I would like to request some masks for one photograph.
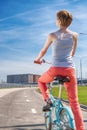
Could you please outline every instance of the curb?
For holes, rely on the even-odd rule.
[[[82,104],[80,104],[80,106],[83,110],[87,112],[87,106],[86,106]]]
[[[87,112],[87,106],[82,104],[80,104],[81,109],[82,109]],[[69,104],[69,101],[67,100],[62,99],[62,101],[68,104]]]
[[[87,112],[87,106],[82,104],[80,104],[81,109],[86,112]],[[63,102],[67,104],[69,104],[69,101],[67,100],[62,99]],[[55,96],[54,98],[56,98]]]

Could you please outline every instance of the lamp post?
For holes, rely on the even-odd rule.
[[[80,74],[81,78],[81,85],[83,82],[82,75],[83,77],[82,70],[82,59],[80,57],[80,72],[81,76]]]
[[[87,33],[78,33],[82,35],[87,35]]]
[[[83,82],[83,71],[82,58],[83,58],[87,57],[87,56],[80,58],[80,68],[81,80],[81,85]],[[81,35],[87,35],[87,33],[78,33]]]
[[[83,84],[83,65],[82,60],[85,58],[87,58],[87,56],[84,56],[80,58],[80,74],[81,84]]]

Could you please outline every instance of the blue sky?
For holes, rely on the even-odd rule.
[[[55,23],[56,21],[56,12],[62,9],[66,9],[70,11],[73,15],[74,19],[72,24],[70,27],[71,30],[79,33],[83,33],[87,34],[87,1],[85,0],[84,1],[78,0],[4,0],[0,0],[0,81],[2,80],[6,80],[6,76],[10,74],[15,74],[32,73],[41,74],[49,68],[49,65],[43,64],[45,65],[37,65],[33,63],[33,61],[36,57],[43,46],[46,39],[49,33],[58,30],[58,28]],[[79,77],[80,75],[80,59],[81,59],[83,67],[83,77],[87,77],[87,48],[87,35],[83,35],[79,34],[79,37],[78,46],[75,58],[76,67],[78,74]],[[46,56],[43,57],[51,62],[51,46],[48,51]]]

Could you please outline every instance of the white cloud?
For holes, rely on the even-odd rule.
[[[6,76],[8,74],[12,74],[19,73],[17,74],[24,73],[41,73],[45,71],[48,67],[47,65],[43,65],[41,66],[33,64],[33,60],[36,55],[37,52],[35,52],[37,46],[37,50],[39,51],[38,47],[39,48],[41,48],[42,44],[45,42],[46,38],[51,31],[55,31],[57,29],[55,25],[56,17],[56,11],[64,8],[67,9],[69,9],[73,14],[75,19],[73,24],[71,27],[72,30],[75,30],[79,32],[87,32],[86,25],[87,25],[86,20],[87,22],[87,16],[86,11],[87,13],[87,9],[86,5],[78,4],[73,4],[73,2],[76,2],[80,0],[75,0],[71,1],[67,0],[61,0],[57,1],[53,1],[55,2],[52,4],[47,5],[42,8],[40,8],[23,12],[24,13],[19,13],[15,15],[1,19],[0,18],[0,22],[4,25],[8,21],[12,22],[15,19],[20,21],[24,23],[23,24],[13,25],[13,24],[7,28],[0,31],[0,48],[3,48],[9,50],[9,51],[17,53],[17,55],[14,55],[13,59],[16,59],[14,60],[13,61],[11,55],[9,58],[11,57],[11,60],[5,60],[6,59],[0,60],[0,72],[1,76],[0,78],[2,78],[2,76]],[[86,55],[87,46],[86,45],[86,36],[85,37],[79,40],[79,44],[78,45],[79,49],[77,52],[78,56],[82,56]],[[51,56],[50,56],[48,52],[47,57],[48,61],[49,60]],[[12,41],[14,42],[16,43],[12,43]],[[27,56],[26,58],[24,57]],[[28,49],[29,47],[29,51]]]

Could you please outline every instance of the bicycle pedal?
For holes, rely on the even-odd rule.
[[[48,104],[47,102],[47,105],[42,108],[44,109],[42,109],[44,112],[51,111],[52,106],[54,105],[52,104]]]
[[[46,112],[52,111],[51,110],[51,108],[49,109],[44,110],[44,109],[41,111]]]

